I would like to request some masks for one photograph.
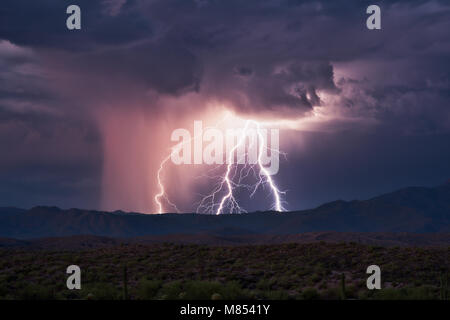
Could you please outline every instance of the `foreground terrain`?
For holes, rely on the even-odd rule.
[[[35,250],[14,247],[0,249],[0,299],[217,299],[448,299],[447,276],[450,270],[450,246],[421,248],[417,247],[385,247],[354,243],[334,243],[316,242],[261,245],[219,246],[162,243],[156,244],[127,243],[99,246],[91,249],[55,250]],[[382,273],[382,290],[369,291],[366,287],[366,268],[373,264],[379,265]],[[66,267],[73,264],[81,267],[82,290],[68,290],[66,286]]]

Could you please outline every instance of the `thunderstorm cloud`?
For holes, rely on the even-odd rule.
[[[40,204],[74,207],[101,208],[102,167],[108,160],[103,151],[108,141],[98,120],[110,115],[138,112],[159,123],[194,112],[198,115],[211,100],[228,106],[243,117],[253,115],[286,119],[303,118],[315,111],[330,117],[329,130],[308,131],[289,138],[300,148],[289,150],[288,162],[282,164],[277,178],[283,183],[291,209],[311,207],[329,200],[363,198],[406,185],[433,185],[450,178],[450,4],[446,1],[378,1],[382,11],[382,30],[370,31],[365,26],[367,1],[226,0],[154,0],[52,1],[3,0],[0,12],[0,157],[0,205],[30,206]],[[66,7],[71,4],[79,5],[82,12],[82,30],[69,32],[66,27]],[[114,131],[124,135],[129,130],[125,122],[114,124]],[[149,144],[158,145],[162,138],[156,134]],[[153,210],[144,206],[130,209],[125,205],[122,209]]]

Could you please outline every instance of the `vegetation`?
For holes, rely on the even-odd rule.
[[[448,274],[450,267],[450,248],[384,247],[363,245],[355,243],[312,243],[247,246],[217,246],[166,244],[144,245],[133,244],[75,251],[56,251],[13,249],[0,249],[0,299],[162,299],[306,299],[449,299]],[[81,267],[82,290],[67,290],[66,285],[66,267],[75,263]],[[366,286],[366,267],[372,264],[381,266],[382,290],[368,290]]]

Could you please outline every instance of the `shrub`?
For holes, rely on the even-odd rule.
[[[90,299],[97,300],[116,300],[121,298],[121,292],[118,288],[113,285],[109,283],[97,283],[99,284],[92,285],[88,285],[85,287],[82,286],[82,291],[84,294],[85,292],[84,297],[90,297]]]
[[[238,282],[234,281],[233,281],[225,283],[218,291],[224,299],[231,300],[248,299],[251,295],[246,291],[242,289]]]
[[[211,297],[211,300],[222,300],[222,296],[218,293],[214,293]]]
[[[327,289],[323,293],[323,298],[329,300],[338,300],[341,298],[341,294],[339,288],[335,287]]]
[[[316,300],[320,298],[320,296],[318,292],[315,288],[306,288],[306,289],[302,291],[302,298],[305,300]]]
[[[311,282],[314,284],[318,283],[322,278],[319,274],[315,273],[310,277]]]
[[[19,290],[18,295],[18,299],[23,300],[47,300],[54,299],[55,297],[54,293],[52,288],[39,285],[33,285],[31,284],[26,286],[21,290]]]
[[[373,294],[372,298],[379,300],[422,300],[437,299],[437,295],[434,289],[430,287],[424,286],[419,287],[414,287],[397,289],[391,288],[387,288],[378,290]]]
[[[272,288],[276,281],[272,278],[273,279],[263,279],[265,278],[261,279],[256,283],[256,288],[263,290],[268,290],[272,289]]]
[[[138,299],[149,300],[155,298],[162,285],[162,282],[158,280],[149,280],[145,278],[144,278],[139,281],[137,289],[137,297]]]
[[[285,300],[289,299],[289,296],[287,292],[279,290],[276,290],[272,291],[265,291],[264,294],[265,297],[270,300]]]
[[[178,280],[176,281],[172,281],[165,284],[162,287],[159,291],[158,296],[162,299],[174,300],[179,299],[179,295],[183,292],[182,283],[182,282]]]
[[[220,292],[221,288],[221,284],[217,282],[201,281],[187,281],[184,286],[186,294],[186,299],[201,300],[209,300],[214,293]]]

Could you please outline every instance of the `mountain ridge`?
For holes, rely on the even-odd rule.
[[[0,208],[0,237],[20,239],[82,235],[89,235],[111,237],[120,237],[159,236],[173,234],[195,234],[216,232],[222,229],[222,234],[228,236],[234,234],[264,234],[283,235],[325,231],[346,232],[401,232],[424,233],[443,233],[450,232],[450,183],[434,187],[410,187],[377,196],[367,200],[355,200],[349,201],[339,200],[327,203],[313,209],[280,213],[271,211],[229,215],[171,214],[160,214],[156,215],[119,211],[111,212],[77,209],[62,210],[56,207],[37,206],[28,210],[15,208]]]

